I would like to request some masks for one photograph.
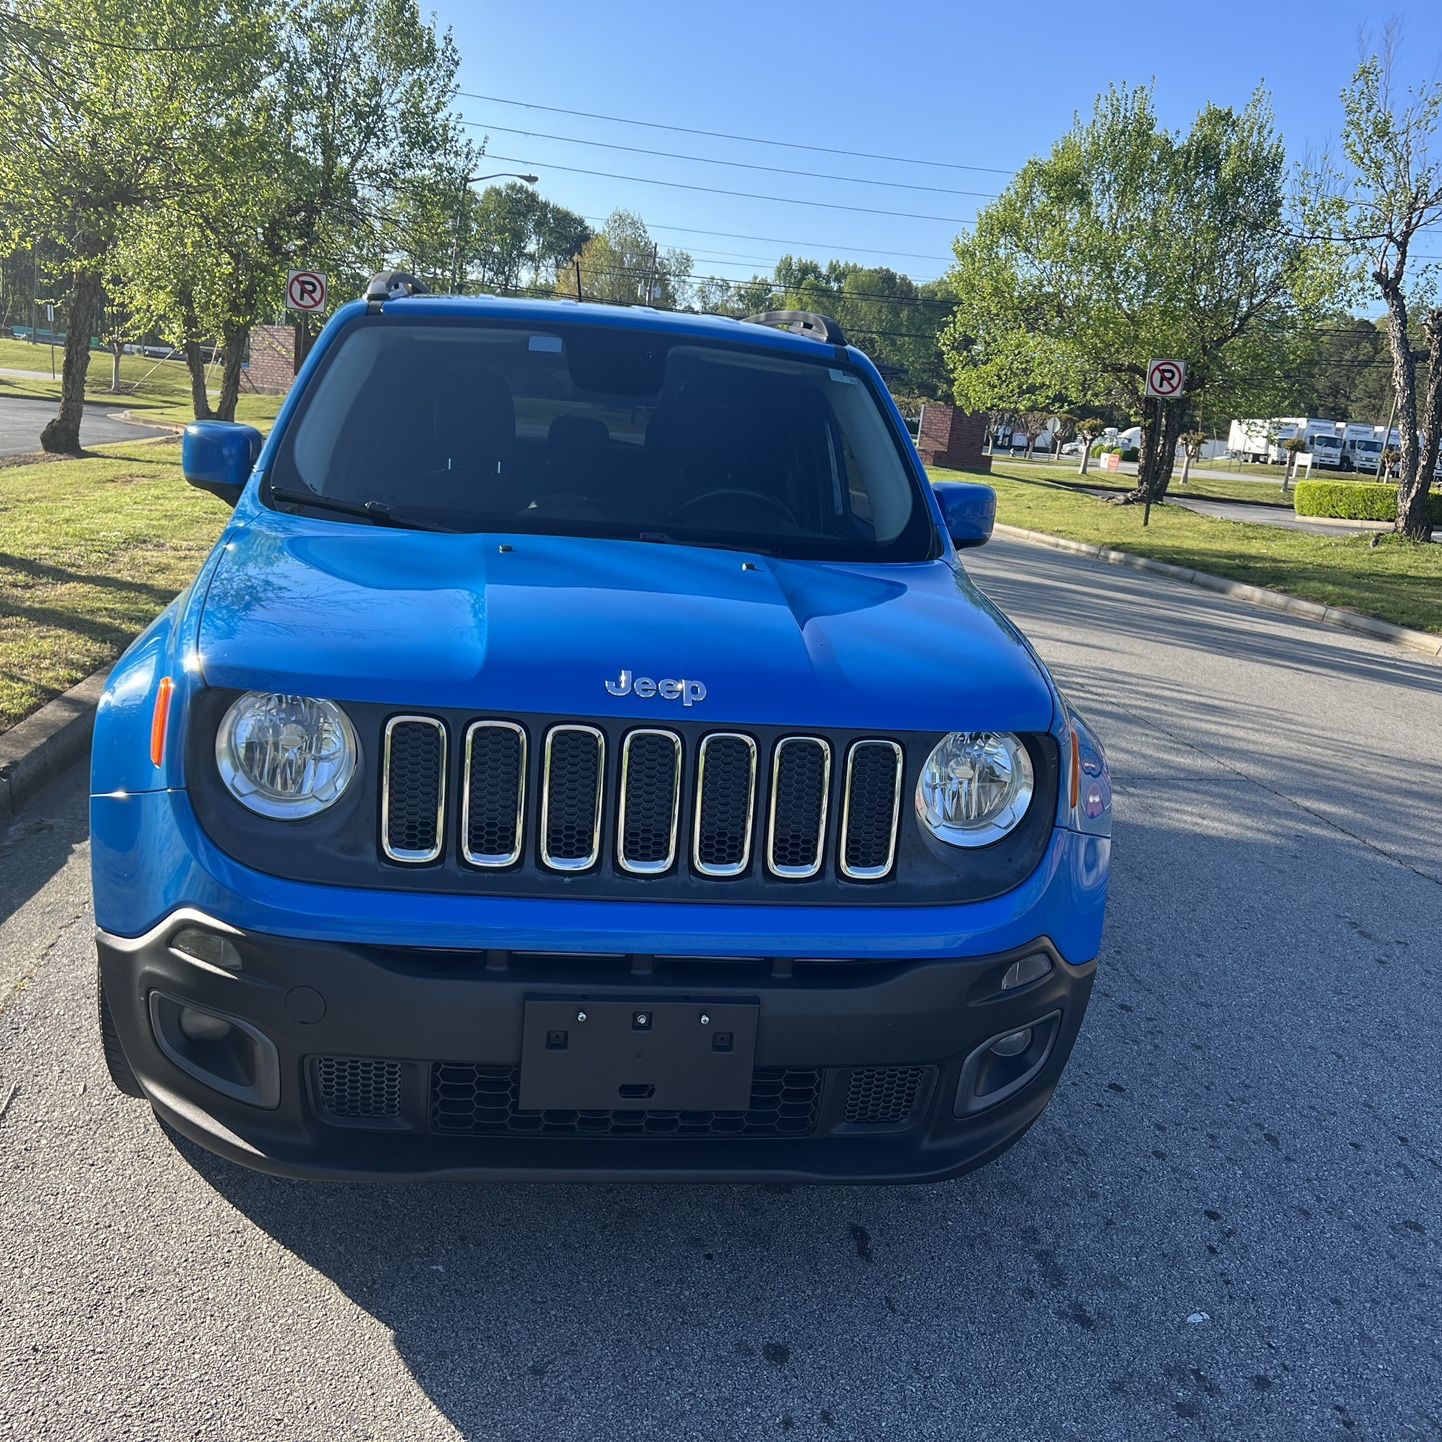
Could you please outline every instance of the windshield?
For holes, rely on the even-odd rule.
[[[388,318],[352,325],[332,349],[286,431],[269,478],[273,500],[294,505],[296,491],[452,530],[607,536],[649,541],[731,546],[785,556],[851,560],[924,560],[936,554],[936,532],[896,438],[864,378],[826,352],[814,363],[751,348],[618,328],[434,321],[404,324]]]

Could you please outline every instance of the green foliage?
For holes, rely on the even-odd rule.
[[[1309,244],[1285,236],[1285,158],[1269,106],[1260,92],[1240,111],[1208,104],[1185,135],[1160,129],[1150,91],[1122,86],[1099,97],[1092,118],[1078,121],[1047,155],[1026,165],[1001,197],[980,214],[973,234],[955,242],[956,262],[946,277],[958,307],[942,339],[958,403],[975,410],[1074,403],[1115,405],[1143,417],[1145,366],[1155,356],[1179,356],[1189,362],[1185,400],[1193,408],[1203,399],[1213,413],[1273,414],[1285,396],[1286,328],[1310,306],[1320,260]]]
[[[651,237],[639,215],[618,210],[612,213],[600,231],[585,242],[579,255],[582,298],[620,305],[649,305],[670,309],[676,309],[692,264],[689,254],[676,248],[661,250]],[[558,295],[574,296],[574,273],[561,273],[556,277],[555,290]]]
[[[1294,506],[1297,515],[1384,522],[1395,522],[1397,514],[1397,486],[1381,483],[1330,481],[1301,481],[1294,489]],[[1427,516],[1434,525],[1442,525],[1442,493],[1428,496]]]

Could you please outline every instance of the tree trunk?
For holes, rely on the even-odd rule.
[[[1182,419],[1182,408],[1180,404],[1163,404],[1158,450],[1154,462],[1151,490],[1151,498],[1154,503],[1165,498],[1174,471],[1176,450],[1181,431]]]
[[[197,420],[211,419],[213,415],[208,398],[206,379],[206,368],[199,342],[199,322],[195,312],[193,295],[187,287],[181,290],[183,337],[183,351],[189,375],[194,415]]]
[[[222,376],[218,402],[215,412],[216,418],[226,421],[234,421],[239,391],[248,326],[226,325],[222,331],[221,342],[223,350]]]
[[[79,430],[84,408],[84,391],[90,356],[89,340],[100,302],[101,280],[98,271],[78,270],[75,275],[72,292],[64,357],[59,413],[41,430],[40,443],[45,452],[76,455],[81,454]]]
[[[1415,363],[1411,354],[1405,299],[1399,287],[1380,271],[1377,277],[1387,303],[1391,325],[1396,423],[1400,436],[1400,458],[1396,532],[1416,537],[1416,527],[1420,526],[1425,501],[1417,500],[1418,484],[1417,410]],[[1384,449],[1389,448],[1389,438],[1384,438]]]
[[[1410,489],[1405,484],[1400,488],[1396,530],[1410,540],[1425,542],[1431,540],[1432,524],[1428,517],[1428,502],[1442,438],[1442,308],[1435,308],[1427,313],[1423,323],[1423,335],[1426,343],[1428,367],[1422,414],[1423,447],[1414,481]]]
[[[1082,445],[1078,475],[1084,478],[1088,473],[1092,440],[1088,437],[1082,437]]]
[[[123,342],[118,338],[111,341],[112,361],[112,376],[110,388],[112,393],[119,393],[121,389],[121,363],[124,347]]]
[[[1186,448],[1183,469],[1181,480],[1181,486],[1186,487],[1189,483],[1190,470],[1193,458],[1191,448]]]

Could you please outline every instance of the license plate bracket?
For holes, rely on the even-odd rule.
[[[759,1010],[758,1003],[526,1000],[518,1103],[521,1110],[596,1110],[743,1111],[749,1106]]]

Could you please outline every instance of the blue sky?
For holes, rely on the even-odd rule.
[[[1163,122],[1184,127],[1204,102],[1242,105],[1259,81],[1269,89],[1291,155],[1334,139],[1340,126],[1338,95],[1359,59],[1359,31],[1377,35],[1390,17],[1403,22],[1402,80],[1425,80],[1442,73],[1442,4],[1285,0],[1144,5],[1113,0],[984,5],[926,0],[803,6],[733,0],[723,5],[604,3],[432,0],[440,22],[453,28],[462,57],[461,87],[460,112],[489,138],[490,168],[536,171],[544,195],[592,218],[622,207],[640,213],[659,242],[691,251],[697,271],[735,278],[766,271],[783,252],[890,265],[923,280],[941,274],[956,230],[1006,184],[1007,172],[1049,145],[1111,80],[1154,81]],[[503,101],[945,164],[919,165],[724,140],[541,110]],[[576,143],[582,140],[892,184],[864,185]],[[786,198],[765,200],[650,184],[647,179]]]

